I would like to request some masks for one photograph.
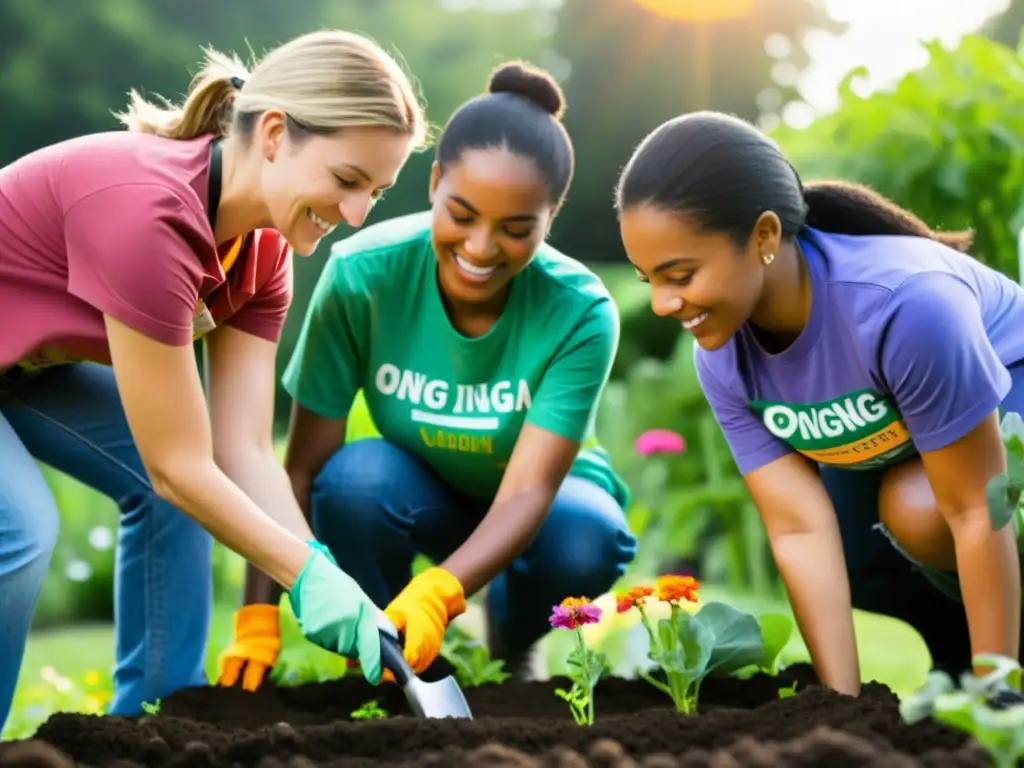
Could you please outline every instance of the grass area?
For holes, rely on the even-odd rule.
[[[27,738],[54,711],[68,711],[102,713],[110,694],[110,671],[113,655],[113,634],[110,625],[83,625],[34,633],[30,638],[12,711],[2,738]],[[898,695],[905,695],[923,684],[929,665],[929,655],[919,635],[903,622],[857,611],[854,615],[859,642],[862,678],[887,683]],[[606,611],[601,623],[588,628],[588,642],[599,642],[615,664],[615,674],[631,674],[633,666],[646,652],[646,639],[641,626],[615,612],[611,594],[597,600]],[[701,602],[719,600],[756,615],[771,612],[793,615],[786,602],[733,594],[715,585],[702,584]],[[230,640],[232,612],[236,603],[214,606],[206,671],[212,681],[216,676],[216,654]],[[542,662],[542,674],[561,674],[572,640],[571,633],[552,632],[542,642],[538,655]],[[806,647],[799,636],[794,637],[781,656],[784,664],[808,659]],[[472,609],[455,621],[463,628],[477,636],[483,623],[478,609]]]
[[[66,627],[31,633],[19,677],[11,714],[0,737],[7,739],[28,737],[52,712],[65,711],[102,713],[109,700],[114,647],[113,628],[108,624],[92,624]],[[212,617],[206,668],[209,679],[217,679],[217,653],[230,641],[234,603],[214,606]]]

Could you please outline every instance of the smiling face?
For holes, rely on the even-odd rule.
[[[752,315],[761,298],[764,281],[764,266],[760,255],[777,252],[779,238],[778,219],[772,214],[763,215],[755,225],[746,247],[740,250],[728,235],[700,233],[681,216],[644,205],[628,208],[621,216],[620,227],[623,244],[640,280],[651,285],[651,308],[657,315],[677,319],[703,349],[712,350],[723,346]]]
[[[261,173],[262,192],[272,228],[279,231],[296,253],[306,256],[314,252],[321,238],[328,234],[342,221],[354,227],[360,226],[385,189],[392,186],[412,149],[412,138],[386,129],[372,127],[347,129],[332,136],[309,135],[296,142],[288,133],[283,117],[264,119],[259,136],[264,161]]]
[[[452,300],[469,304],[484,304],[501,295],[511,279],[528,264],[543,241],[555,211],[547,184],[532,161],[500,149],[465,151],[458,162],[447,167],[441,176],[435,163],[431,177],[431,200],[433,208],[432,240],[439,267],[439,280],[442,291]]]

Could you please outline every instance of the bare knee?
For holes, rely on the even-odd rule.
[[[910,460],[887,471],[881,486],[879,498],[879,516],[881,521],[908,555],[921,563],[947,571],[956,571],[955,547],[950,528],[936,507],[934,496],[920,460]]]

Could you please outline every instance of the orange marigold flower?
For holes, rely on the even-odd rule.
[[[654,594],[654,588],[647,586],[636,586],[624,591],[616,594],[616,604],[618,613],[624,613],[632,608],[641,606],[645,603],[645,599]]]
[[[660,576],[657,580],[657,598],[662,601],[673,603],[677,603],[683,600],[694,603],[698,602],[698,596],[699,582],[695,577],[671,574]]]

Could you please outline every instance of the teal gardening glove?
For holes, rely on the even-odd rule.
[[[357,657],[365,679],[373,685],[379,684],[382,675],[379,632],[377,623],[378,609],[353,579],[341,570],[328,550],[317,541],[309,541],[312,552],[290,590],[289,597],[292,609],[303,635],[316,645],[349,658]]]

